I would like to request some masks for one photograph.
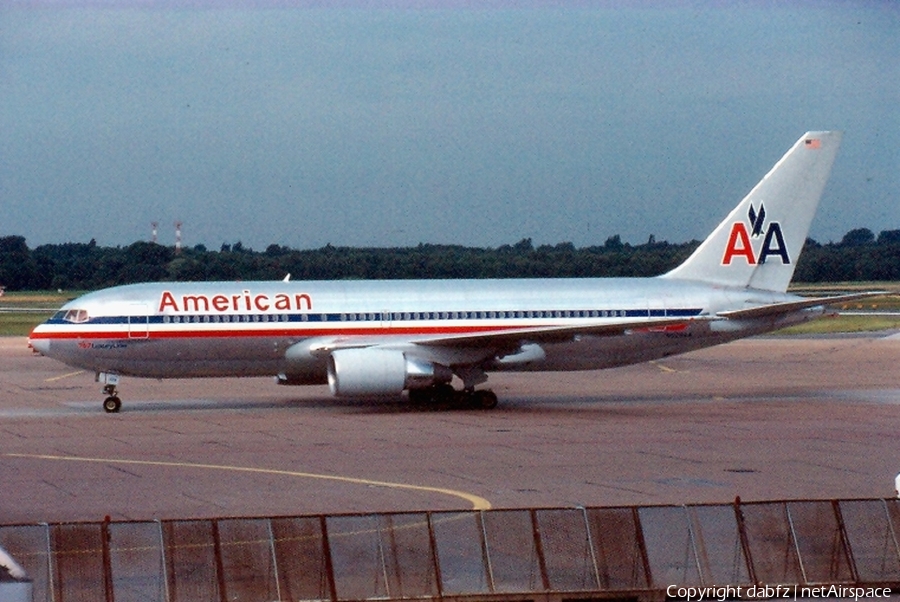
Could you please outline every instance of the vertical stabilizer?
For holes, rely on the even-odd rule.
[[[843,133],[834,131],[806,132],[685,262],[662,277],[699,281],[726,286],[745,287],[781,292],[787,289],[828,177]]]

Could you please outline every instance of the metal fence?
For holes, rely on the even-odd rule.
[[[48,524],[0,526],[0,545],[24,566],[33,582],[34,600],[59,602],[314,601],[428,599],[582,600],[608,598],[659,599],[674,585],[684,587],[774,585],[875,585],[900,588],[900,499],[789,501],[677,506],[603,507],[185,520]]]

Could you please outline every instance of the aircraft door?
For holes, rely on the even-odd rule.
[[[648,317],[655,318],[665,317],[669,306],[667,297],[665,294],[655,297],[649,297],[647,300]]]
[[[129,339],[145,339],[149,338],[149,315],[150,311],[148,305],[139,303],[129,305],[128,326],[128,335]]]

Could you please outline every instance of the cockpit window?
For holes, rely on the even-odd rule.
[[[66,311],[62,318],[63,320],[74,323],[84,323],[89,321],[89,317],[87,311],[82,309],[71,309]]]

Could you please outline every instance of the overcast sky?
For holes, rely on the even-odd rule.
[[[378,10],[379,2],[303,3],[108,2],[3,2],[0,6],[0,235],[24,235],[30,245],[95,240],[105,246],[150,239],[150,222],[160,221],[160,243],[174,244],[174,220],[183,220],[185,245],[241,242],[260,251],[272,243],[304,249],[325,245],[390,246],[443,243],[493,247],[531,237],[535,243],[601,244],[614,233],[629,242],[701,240],[807,129],[843,129],[844,142],[810,235],[820,241],[837,240],[850,228],[900,229],[900,3],[894,2],[602,2],[492,3],[396,1]]]

